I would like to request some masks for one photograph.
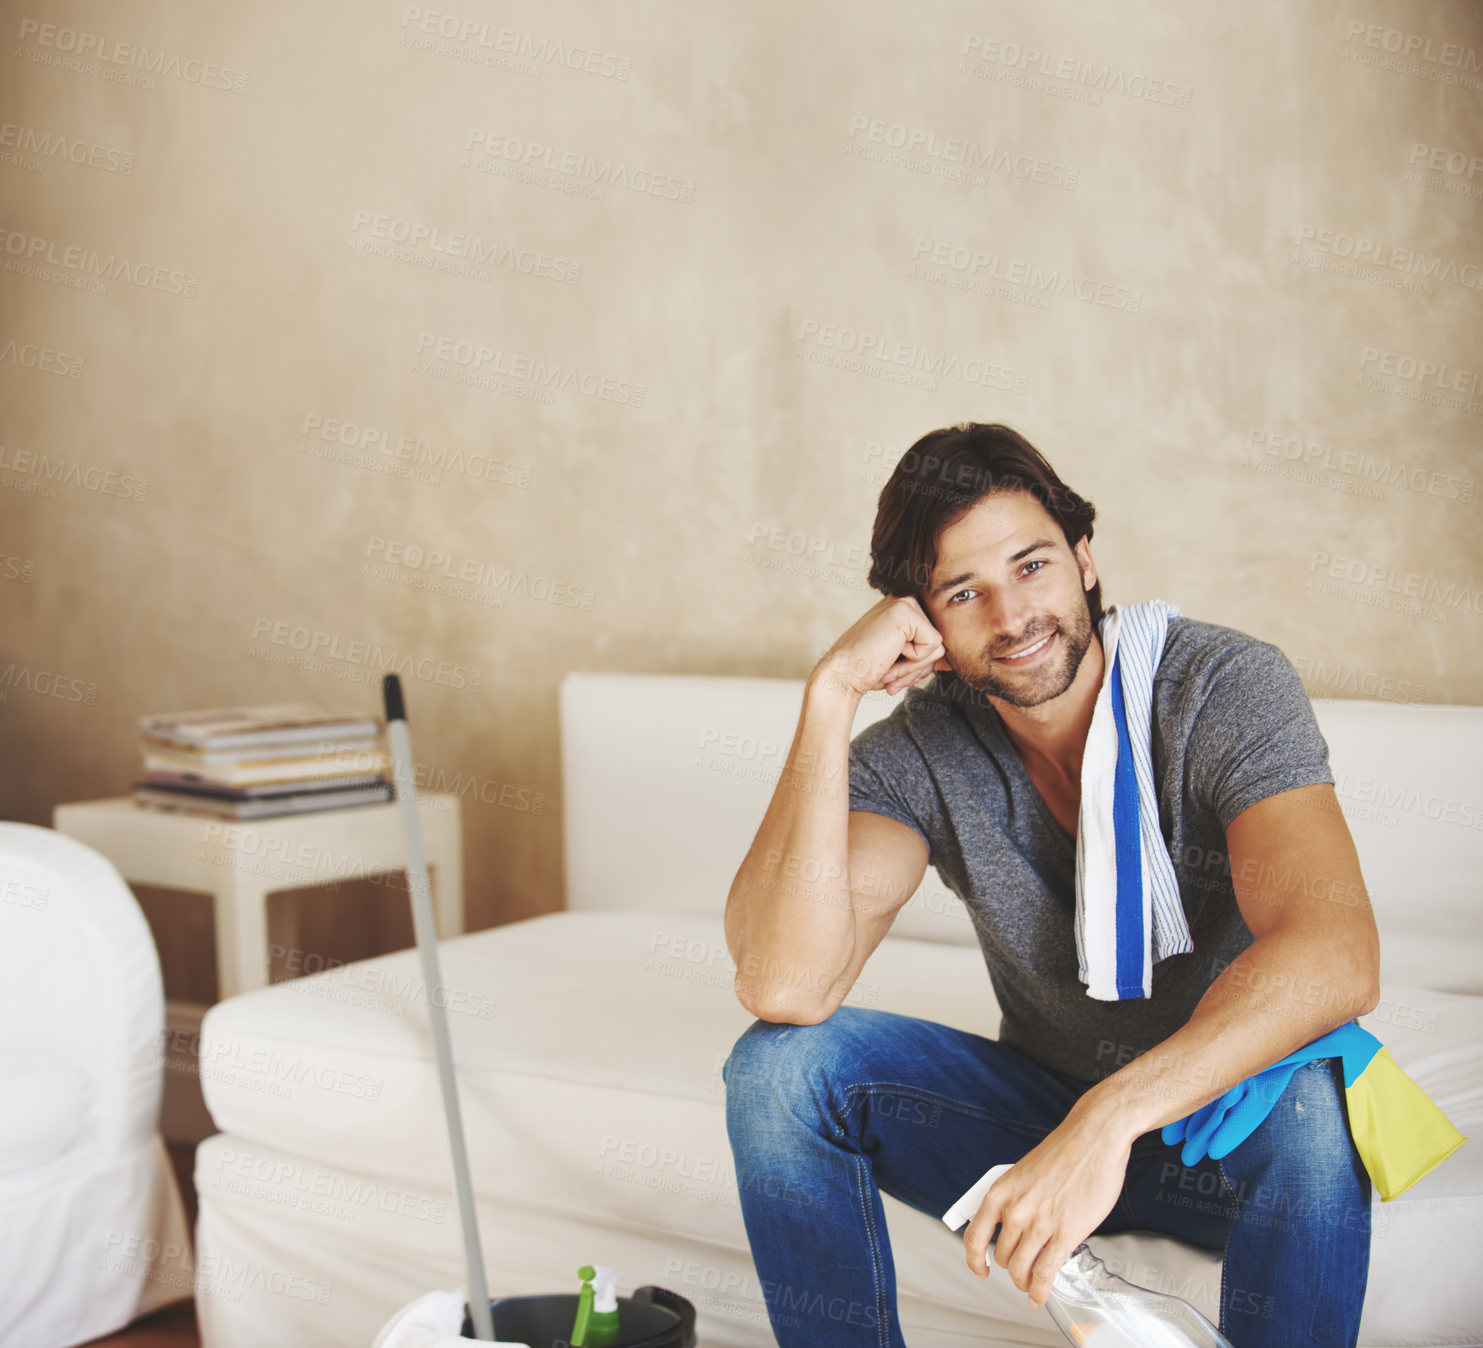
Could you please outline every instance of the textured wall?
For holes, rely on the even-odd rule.
[[[557,682],[569,668],[799,675],[874,598],[863,582],[875,496],[899,453],[925,430],[960,419],[1004,420],[1026,432],[1101,513],[1094,546],[1109,602],[1157,597],[1281,644],[1319,695],[1483,703],[1483,549],[1477,534],[1483,417],[1483,9],[1471,4],[1172,5],[785,3],[411,7],[390,3],[88,6],[6,4],[0,60],[0,292],[1,814],[46,823],[54,803],[127,790],[139,713],[297,697],[375,707],[382,663],[403,660],[418,753],[430,775],[468,787],[469,920],[475,928],[561,906]]]

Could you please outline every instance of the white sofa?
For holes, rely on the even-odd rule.
[[[578,1264],[603,1261],[619,1270],[621,1293],[650,1281],[683,1293],[698,1306],[700,1348],[748,1348],[773,1342],[739,1210],[725,1123],[721,1065],[751,1018],[734,999],[721,915],[730,881],[762,815],[797,720],[800,680],[573,673],[561,685],[567,910],[443,942],[443,970],[492,1295],[573,1290]],[[408,951],[235,997],[207,1013],[202,1045],[205,1100],[221,1130],[197,1150],[199,1314],[205,1348],[291,1344],[364,1348],[396,1307],[462,1280],[447,1158],[415,954]],[[1483,1122],[1483,942],[1477,877],[1483,861],[1483,708],[1315,702],[1384,934],[1383,1001],[1366,1022],[1466,1134]],[[1483,1227],[1483,1161],[1471,1143],[1395,1203],[1377,1205],[1364,1345],[1483,1344],[1483,1282],[1471,1265]],[[982,1284],[963,1265],[961,1239],[936,1218],[886,1197],[905,1335],[914,1348],[1060,1344],[1056,1329],[1001,1277]],[[999,1015],[963,906],[929,872],[849,999],[993,1035]],[[1092,1242],[1116,1270],[1215,1311],[1219,1257],[1158,1236],[1130,1234]],[[881,693],[863,702],[856,729],[894,705]]]
[[[157,954],[151,933],[130,889],[107,859],[77,840],[36,825],[4,821],[0,826],[0,1348],[65,1348],[98,1337],[165,1303],[191,1296],[193,1281],[187,1220],[158,1124],[163,1068],[164,1002]]]

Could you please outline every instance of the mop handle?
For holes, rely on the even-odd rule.
[[[388,738],[393,767],[396,799],[403,829],[415,935],[428,997],[428,1010],[453,1168],[454,1188],[462,1230],[471,1320],[476,1340],[493,1341],[495,1337],[484,1271],[450,1044],[437,948],[437,939],[415,793],[414,764],[399,677],[391,673],[382,679]]]

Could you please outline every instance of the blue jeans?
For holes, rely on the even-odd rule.
[[[844,1005],[819,1024],[802,1026],[755,1021],[737,1041],[723,1068],[728,1126],[744,1223],[779,1348],[903,1348],[892,1257],[880,1191],[938,1218],[992,1165],[1018,1160],[1056,1127],[1089,1084],[1035,1063],[1011,1046],[918,1018]],[[1219,1326],[1238,1348],[1340,1348],[1357,1342],[1370,1250],[1370,1182],[1350,1140],[1338,1061],[1324,1058],[1299,1068],[1266,1121],[1224,1159],[1185,1167],[1155,1131],[1135,1141],[1120,1199],[1097,1233],[1148,1229],[1224,1253]],[[943,1239],[962,1245],[962,1234],[943,1226]]]

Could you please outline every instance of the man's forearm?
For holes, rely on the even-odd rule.
[[[1374,1008],[1373,981],[1362,960],[1350,956],[1329,930],[1310,926],[1273,929],[1249,947],[1213,981],[1184,1027],[1086,1092],[1075,1108],[1097,1118],[1129,1141],[1186,1115],[1322,1035]]]
[[[826,681],[811,679],[806,687],[798,728],[761,826],[731,888],[725,911],[726,942],[737,965],[737,996],[757,1015],[784,1014],[821,1001],[848,964],[855,942],[855,917],[849,886],[848,818],[849,802],[848,749],[858,698]]]

